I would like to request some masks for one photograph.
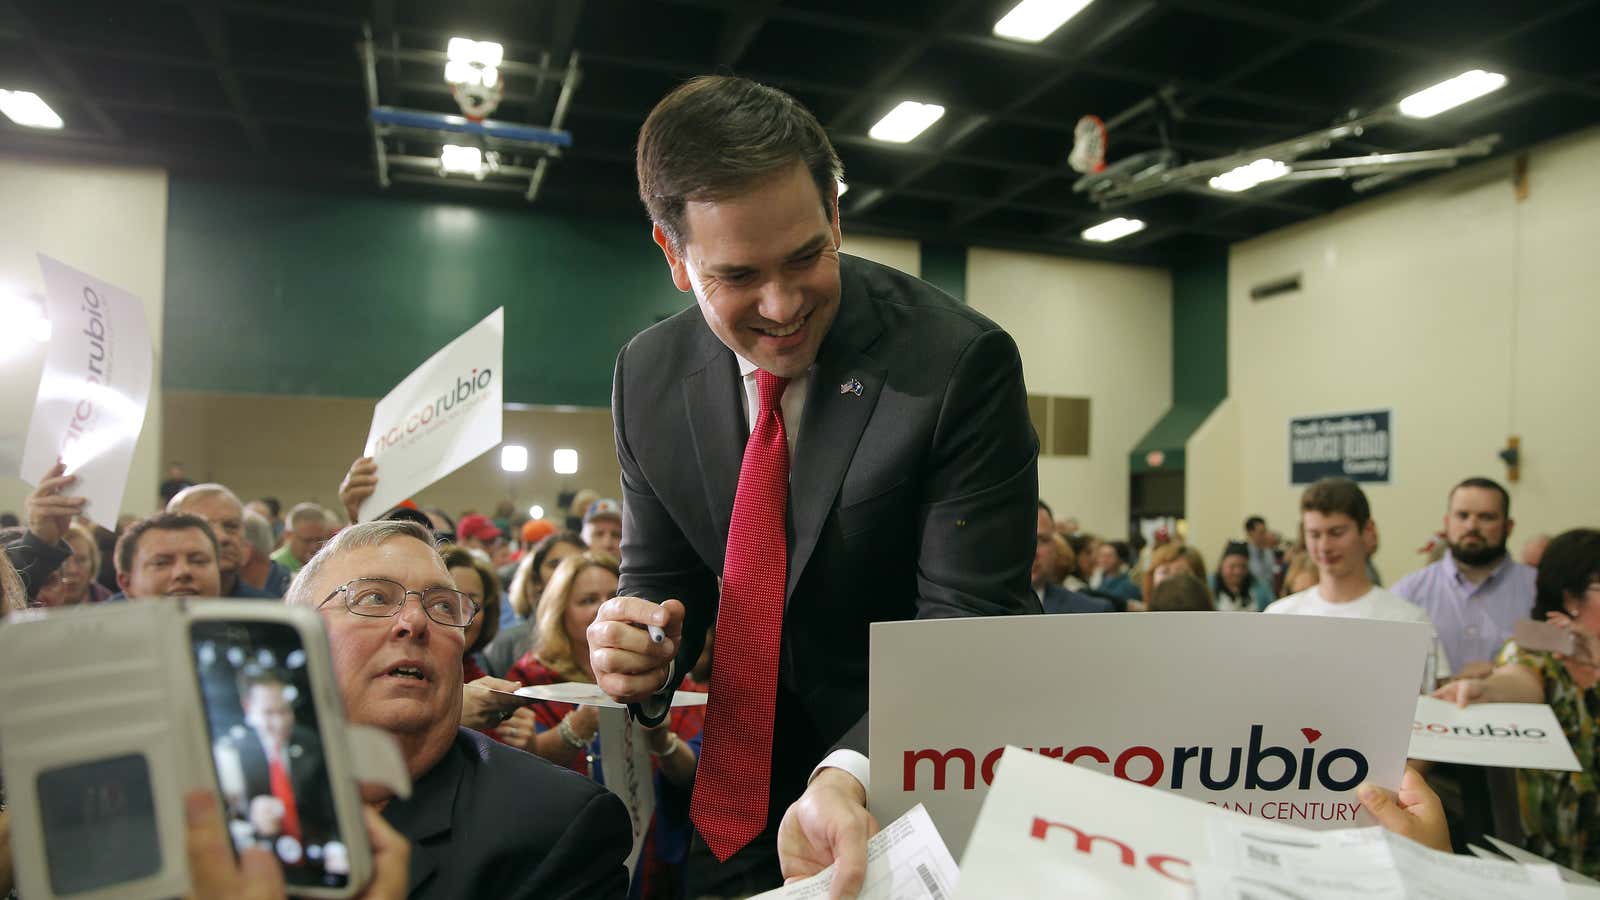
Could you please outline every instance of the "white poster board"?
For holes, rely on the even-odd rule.
[[[622,800],[629,814],[634,842],[626,863],[631,880],[655,813],[655,788],[648,739],[642,726],[631,718],[625,709],[603,708],[598,710],[601,753],[598,761],[605,786]]]
[[[1321,617],[1201,612],[994,617],[877,623],[872,626],[870,682],[871,812],[883,822],[922,802],[955,854],[960,855],[1003,749],[1009,744],[1262,817],[1320,829],[1370,824],[1349,792],[1364,778],[1394,788],[1402,775],[1420,676],[1432,638],[1427,625]]]
[[[374,493],[360,506],[359,519],[369,521],[502,442],[504,314],[501,307],[428,359],[377,404],[363,455],[374,458],[379,468],[379,483]]]
[[[1545,704],[1485,703],[1459,708],[1453,703],[1429,697],[1418,697],[1408,755],[1415,759],[1472,765],[1569,771],[1575,772],[1583,770],[1552,709]]]
[[[21,462],[20,478],[34,486],[59,458],[78,480],[66,493],[87,498],[84,514],[105,528],[115,530],[137,440],[145,418],[153,372],[153,351],[142,302],[132,294],[40,254],[51,336]]]

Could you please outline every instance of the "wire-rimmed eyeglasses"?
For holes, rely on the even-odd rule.
[[[346,610],[355,615],[377,618],[393,617],[400,612],[409,596],[417,595],[423,610],[430,620],[449,627],[466,628],[479,612],[481,606],[461,591],[443,587],[434,587],[419,591],[409,590],[403,585],[390,579],[376,578],[358,578],[336,588],[319,605],[319,609],[342,593]]]

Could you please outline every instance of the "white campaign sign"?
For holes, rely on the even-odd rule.
[[[46,288],[51,337],[19,471],[23,480],[34,485],[60,459],[79,480],[66,493],[86,497],[85,515],[106,528],[115,529],[135,448],[146,415],[154,358],[142,302],[130,293],[40,254],[39,260]]]
[[[1014,746],[1006,749],[960,866],[957,900],[987,900],[991,898],[1091,897],[1100,900],[1138,900],[1289,897],[1364,900],[1496,900],[1507,897],[1558,900],[1564,895],[1556,867],[1479,859],[1435,851],[1376,827],[1319,832],[1254,818],[1164,791],[1152,790],[1077,766],[1065,766]]]
[[[428,359],[377,404],[364,453],[379,464],[379,485],[358,511],[361,521],[372,519],[499,444],[502,440],[504,315],[501,307]]]
[[[1013,747],[1006,750],[961,860],[956,900],[1049,897],[1191,899],[1192,866],[1209,858],[1206,824],[1210,816],[1230,813],[1165,792],[1146,789]]]
[[[1432,636],[1426,625],[1323,617],[1200,612],[973,618],[877,623],[872,626],[870,681],[871,810],[882,822],[922,802],[956,855],[963,848],[1002,750],[1009,744],[1262,817],[1320,829],[1370,824],[1350,791],[1363,779],[1396,788],[1403,770],[1416,691]]]
[[[1418,697],[1408,755],[1412,758],[1447,763],[1580,772],[1582,768],[1551,708],[1543,704],[1487,703],[1458,708],[1455,704],[1430,697]]]
[[[606,787],[622,800],[629,814],[633,835],[633,845],[626,862],[631,880],[655,813],[655,789],[648,740],[642,726],[623,709],[603,708],[598,711],[601,754],[597,760]]]

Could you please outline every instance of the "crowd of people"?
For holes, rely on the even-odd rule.
[[[816,118],[784,93],[732,76],[695,78],[665,97],[640,130],[639,189],[673,282],[697,303],[631,340],[617,358],[612,409],[622,478],[618,499],[580,491],[560,521],[522,521],[508,504],[456,514],[407,502],[363,522],[358,511],[382,478],[376,460],[356,459],[339,483],[339,509],[240,496],[221,483],[192,484],[176,466],[162,485],[163,509],[105,531],[90,522],[63,466],[44,472],[16,524],[1,531],[0,612],[179,596],[273,599],[317,609],[325,621],[346,717],[394,736],[415,788],[404,800],[365,789],[378,874],[366,897],[741,897],[836,865],[840,891],[860,886],[875,820],[867,809],[867,648],[871,622],[925,617],[1185,611],[1361,617],[1427,623],[1437,636],[1419,675],[1422,690],[1463,704],[1512,699],[1551,704],[1585,768],[1575,775],[1519,772],[1522,843],[1550,859],[1597,876],[1594,714],[1600,706],[1600,532],[1580,528],[1554,537],[1531,564],[1510,559],[1511,496],[1492,480],[1468,477],[1446,495],[1438,559],[1385,590],[1370,560],[1379,540],[1373,512],[1359,484],[1330,478],[1304,490],[1289,545],[1254,515],[1216,557],[1173,533],[1098,539],[1038,498],[1037,451],[1016,344],[992,322],[919,280],[839,253],[838,158]],[[628,706],[650,749],[656,812],[631,877],[632,828],[623,802],[594,781],[606,753],[595,708],[517,696],[518,687],[588,683]],[[220,802],[190,797],[190,858],[199,897],[271,895],[270,860],[228,856]],[[1359,799],[1384,826],[1441,850],[1462,839],[1418,768],[1393,793],[1363,785]],[[1574,636],[1564,651],[1517,647],[1511,631],[1532,617]],[[672,694],[710,688],[704,712],[673,707]],[[11,859],[0,851],[0,889],[10,889]],[[1037,503],[1031,566],[1023,548]],[[11,824],[0,809],[0,849]],[[275,685],[259,701],[282,701]]]

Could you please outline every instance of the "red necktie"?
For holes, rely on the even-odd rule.
[[[769,799],[774,711],[787,566],[786,513],[790,454],[779,401],[789,381],[761,370],[756,371],[760,410],[743,458],[727,543],[716,632],[717,650],[703,732],[704,736],[691,802],[692,819],[715,856],[724,862],[765,828]]]
[[[280,834],[300,839],[300,828],[295,800],[291,784],[286,771],[281,763],[279,753],[272,751],[269,755],[269,779],[272,794],[283,803],[284,812],[280,827]]]

